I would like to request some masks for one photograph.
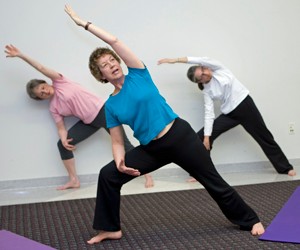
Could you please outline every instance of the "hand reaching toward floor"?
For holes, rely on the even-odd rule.
[[[130,175],[135,176],[140,176],[140,171],[137,169],[132,168],[125,166],[125,165],[124,161],[121,161],[119,165],[117,167],[120,172]]]

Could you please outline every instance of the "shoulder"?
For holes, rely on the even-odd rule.
[[[75,85],[75,82],[61,74],[58,74],[61,76],[58,78],[53,80],[53,83],[61,83],[59,84],[66,83],[72,84],[74,83]]]
[[[128,75],[126,76],[131,77],[146,77],[150,76],[150,72],[149,72],[147,67],[146,66],[143,68],[132,68],[128,67]]]
[[[65,76],[59,73],[59,77],[55,79],[53,79],[53,83],[61,83],[65,81],[66,81],[68,80],[64,77]]]

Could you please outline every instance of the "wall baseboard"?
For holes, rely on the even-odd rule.
[[[53,186],[57,186],[61,185],[67,181],[67,176],[59,176],[61,177],[41,178],[21,180],[16,180],[0,181],[0,188],[3,192],[3,190],[8,190],[24,188],[37,188]],[[274,170],[274,169],[269,161],[261,161],[259,162],[242,163],[226,164],[220,164],[216,165],[217,170],[221,175],[227,173],[232,173],[258,171]],[[181,176],[187,176],[188,178],[188,173],[173,163],[169,165],[151,173],[154,179]],[[81,175],[79,177],[82,184],[90,184],[97,183],[98,179],[98,173],[95,174]],[[295,166],[300,166],[300,159],[289,159],[290,163]]]

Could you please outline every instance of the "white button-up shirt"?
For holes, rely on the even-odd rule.
[[[209,68],[212,72],[212,78],[209,83],[203,84],[204,104],[205,108],[204,127],[204,136],[210,136],[212,132],[213,123],[215,118],[214,107],[214,101],[216,100],[220,101],[221,106],[220,109],[223,114],[227,114],[234,110],[247,96],[249,94],[249,90],[244,86],[241,83],[232,73],[229,69],[225,68],[221,63],[215,60],[211,59],[207,57],[188,57],[188,64],[197,64]]]

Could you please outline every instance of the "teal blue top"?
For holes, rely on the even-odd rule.
[[[134,136],[142,145],[146,145],[158,135],[165,127],[168,124],[178,116],[167,103],[165,99],[161,96],[150,75],[146,66],[144,69],[128,68],[128,75],[125,76],[125,80],[121,90],[118,94],[113,96],[111,95],[105,104],[107,127],[110,128],[124,124],[129,125],[134,132]]]

